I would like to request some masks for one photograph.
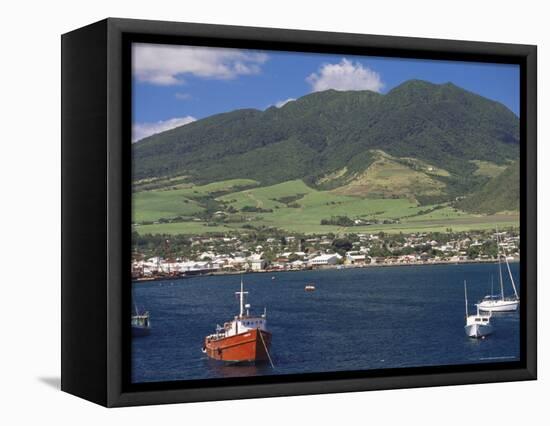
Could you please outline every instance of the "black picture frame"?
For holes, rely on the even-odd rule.
[[[105,406],[121,406],[341,392],[525,380],[536,380],[537,322],[537,204],[536,196],[537,46],[525,45],[320,32],[109,18],[63,35],[62,44],[62,390]],[[364,371],[131,384],[129,378],[130,303],[131,159],[131,82],[129,45],[133,42],[169,43],[289,51],[338,53],[407,58],[451,60],[519,64],[520,70],[521,205],[520,209],[521,243],[521,361],[490,364],[443,366]]]

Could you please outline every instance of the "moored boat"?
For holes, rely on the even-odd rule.
[[[316,288],[314,284],[307,284],[305,287],[305,291],[309,291],[309,292],[317,290],[316,289]]]
[[[136,306],[136,312],[131,318],[131,328],[133,337],[141,337],[148,336],[151,330],[151,326],[149,312],[139,313]]]
[[[513,290],[515,296],[509,297],[505,297],[504,293],[504,289],[502,267],[500,248],[500,243],[498,235],[498,228],[496,237],[497,241],[497,251],[500,287],[501,292],[500,297],[493,295],[491,290],[491,295],[486,296],[477,304],[478,310],[486,312],[512,312],[518,309],[520,300],[517,291],[506,253],[504,252],[504,258],[507,269]]]
[[[490,312],[512,312],[517,310],[519,306],[519,300],[514,298],[496,298],[491,296],[487,296],[482,299],[477,306],[481,311]]]
[[[473,338],[483,338],[487,336],[493,332],[493,327],[490,321],[491,314],[481,314],[478,306],[476,315],[469,315],[468,311],[468,307],[467,290],[466,281],[464,281],[465,300],[466,322],[464,328],[467,336]]]
[[[493,327],[490,321],[490,315],[481,315],[471,315],[467,317],[465,328],[465,332],[469,337],[474,338],[483,338],[488,335],[492,333]]]
[[[233,320],[225,323],[223,327],[217,325],[215,333],[206,336],[204,340],[203,351],[209,357],[216,360],[230,362],[256,362],[269,361],[272,365],[272,362],[269,351],[272,335],[267,329],[267,324],[266,311],[259,316],[250,314],[250,305],[245,303],[245,296],[249,293],[244,291],[243,281],[241,276],[241,286],[240,291],[235,293],[239,295],[240,303],[240,308],[239,315],[235,316]]]

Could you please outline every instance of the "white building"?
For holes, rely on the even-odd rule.
[[[297,260],[290,263],[291,270],[292,269],[303,269],[305,266],[305,262],[301,260]]]
[[[310,264],[314,266],[331,265],[335,265],[339,263],[339,260],[343,257],[336,253],[337,254],[325,254],[317,256],[309,260]]]
[[[215,258],[215,254],[212,252],[203,252],[199,257],[200,260],[213,259]]]
[[[365,254],[357,252],[347,252],[346,255],[346,263],[351,264],[365,264],[366,262],[366,258]]]
[[[295,251],[293,252],[285,252],[280,255],[282,257],[287,257],[287,258],[294,254],[295,255],[303,258],[304,257],[306,256],[306,253],[302,251]]]
[[[259,271],[265,269],[267,263],[266,261],[262,259],[257,259],[259,260],[252,260],[249,262],[250,266],[250,269],[253,271]]]

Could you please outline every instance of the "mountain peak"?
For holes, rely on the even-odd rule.
[[[264,111],[246,109],[208,117],[197,121],[191,126],[185,126],[152,136],[134,146],[134,177],[139,178],[184,175],[194,182],[211,182],[234,178],[254,179],[263,184],[279,183],[290,178],[301,178],[315,182],[318,177],[347,168],[349,176],[363,172],[373,160],[372,150],[381,150],[399,158],[413,158],[447,171],[456,178],[457,186],[475,171],[475,166],[468,167],[469,161],[477,160],[503,164],[517,157],[519,146],[519,127],[517,117],[497,103],[448,83],[436,84],[420,80],[409,80],[385,94],[368,91],[343,91],[329,90],[311,93],[289,103],[282,108],[269,108]]]
[[[344,90],[329,89],[322,91],[318,91],[307,94],[297,99],[297,101],[313,99],[324,99],[349,96],[353,97],[376,96],[380,96],[380,93],[369,90]]]
[[[418,79],[412,79],[404,82],[395,87],[388,92],[388,94],[396,91],[409,90],[424,90],[435,89],[441,85],[424,80]]]
[[[418,79],[412,79],[404,82],[390,90],[386,95],[396,95],[398,94],[410,96],[429,96],[439,96],[443,94],[448,94],[452,93],[455,94],[470,95],[472,93],[451,82],[442,83],[440,84]]]

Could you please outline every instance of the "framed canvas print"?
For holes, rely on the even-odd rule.
[[[536,379],[536,46],[116,19],[107,19],[62,36],[62,390],[107,406],[116,406]]]

